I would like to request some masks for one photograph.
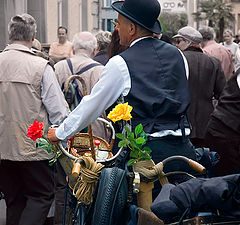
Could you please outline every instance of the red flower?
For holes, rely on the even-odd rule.
[[[39,121],[34,121],[32,125],[28,128],[27,132],[27,136],[31,138],[34,141],[36,141],[36,139],[41,138],[43,134],[43,130],[44,122],[40,123]]]

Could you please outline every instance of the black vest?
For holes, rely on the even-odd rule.
[[[131,78],[131,88],[129,93],[124,100],[129,103],[129,105],[133,106],[132,117],[132,124],[134,128],[138,123],[142,123],[145,132],[152,133],[164,130],[174,130],[188,126],[188,124],[184,118],[189,102],[189,94],[183,58],[177,48],[162,41],[156,38],[147,38],[138,42],[124,52],[120,54],[126,62]]]
[[[212,115],[212,119],[216,119],[231,130],[232,130],[231,134],[228,132],[230,136],[236,136],[236,134],[239,138],[240,132],[240,89],[237,83],[237,77],[240,73],[240,69],[238,69],[236,73],[230,78],[225,87],[218,102],[218,104]],[[224,130],[221,131],[224,132]]]

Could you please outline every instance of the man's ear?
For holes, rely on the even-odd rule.
[[[36,36],[36,32],[35,32],[32,37],[32,40],[33,42]]]
[[[137,28],[137,27],[134,23],[130,23],[129,26],[129,34],[132,36],[136,34]]]

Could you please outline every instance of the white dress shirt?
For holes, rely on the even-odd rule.
[[[237,82],[239,89],[240,87],[240,73],[237,77]]]
[[[117,55],[117,56],[112,57],[106,65],[99,80],[93,88],[90,95],[85,96],[80,103],[69,115],[64,121],[56,130],[56,137],[61,140],[63,140],[72,136],[93,122],[103,111],[114,103],[122,93],[124,97],[129,93],[131,86],[131,80],[129,72],[127,65],[125,61],[121,56]],[[182,131],[178,130],[176,131],[162,131],[152,134],[154,136],[164,136],[169,134],[174,135],[180,136]],[[188,67],[187,62],[185,58],[182,54],[184,60],[186,72],[186,77],[188,73]],[[144,37],[136,40],[131,43],[130,47],[139,41],[145,38],[153,38],[151,37]],[[191,131],[187,128],[186,132],[187,136]]]

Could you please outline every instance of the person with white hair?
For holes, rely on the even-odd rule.
[[[93,34],[89,32],[82,32],[75,34],[72,41],[73,53],[74,54],[72,58],[68,60],[64,60],[59,62],[55,64],[55,73],[57,77],[60,86],[63,87],[62,86],[69,76],[75,74],[79,71],[84,67],[91,64],[95,64],[97,65],[93,67],[89,69],[89,70],[82,74],[82,78],[83,78],[87,86],[87,93],[90,93],[90,91],[93,86],[98,80],[100,75],[103,68],[104,67],[100,64],[96,64],[96,63],[92,58],[94,55],[95,50],[97,47],[97,41]],[[68,64],[69,60],[72,65],[72,71]]]
[[[60,87],[63,87],[64,83],[71,75],[76,74],[81,75],[81,77],[85,82],[87,90],[87,94],[91,94],[90,93],[92,89],[95,84],[99,79],[102,72],[104,66],[97,62],[92,59],[94,55],[95,50],[97,47],[97,41],[95,37],[92,33],[88,32],[81,32],[75,34],[72,41],[73,53],[73,57],[70,59],[63,60],[59,62],[54,65],[55,69],[55,73],[57,77]],[[58,183],[56,192],[55,205],[55,224],[62,224],[63,203],[65,186],[66,180],[64,176],[64,172],[58,168],[57,173],[57,181]],[[107,135],[106,127],[99,121],[92,122],[92,130],[94,135],[104,138],[106,141]],[[83,91],[82,86],[80,82],[78,82],[79,95],[83,98]]]
[[[108,47],[111,41],[111,32],[107,31],[102,31],[101,29],[95,36],[97,40],[97,48],[96,50],[97,52],[93,59],[98,62],[104,65],[106,65],[107,61],[109,60],[108,53]]]
[[[31,49],[34,39],[36,35],[37,27],[35,19],[30,14],[23,14],[12,17],[8,26],[9,40],[9,44],[0,55],[0,116],[1,120],[0,125],[0,132],[1,136],[0,141],[0,189],[4,194],[7,208],[6,219],[6,224],[11,225],[43,225],[46,220],[48,213],[54,197],[54,183],[52,169],[49,165],[49,159],[53,159],[54,153],[48,153],[45,149],[39,148],[35,141],[31,140],[26,133],[28,129],[35,121],[42,122],[44,132],[52,124],[59,124],[67,116],[68,112],[65,103],[64,97],[58,85],[53,69],[47,60],[37,56]]]

